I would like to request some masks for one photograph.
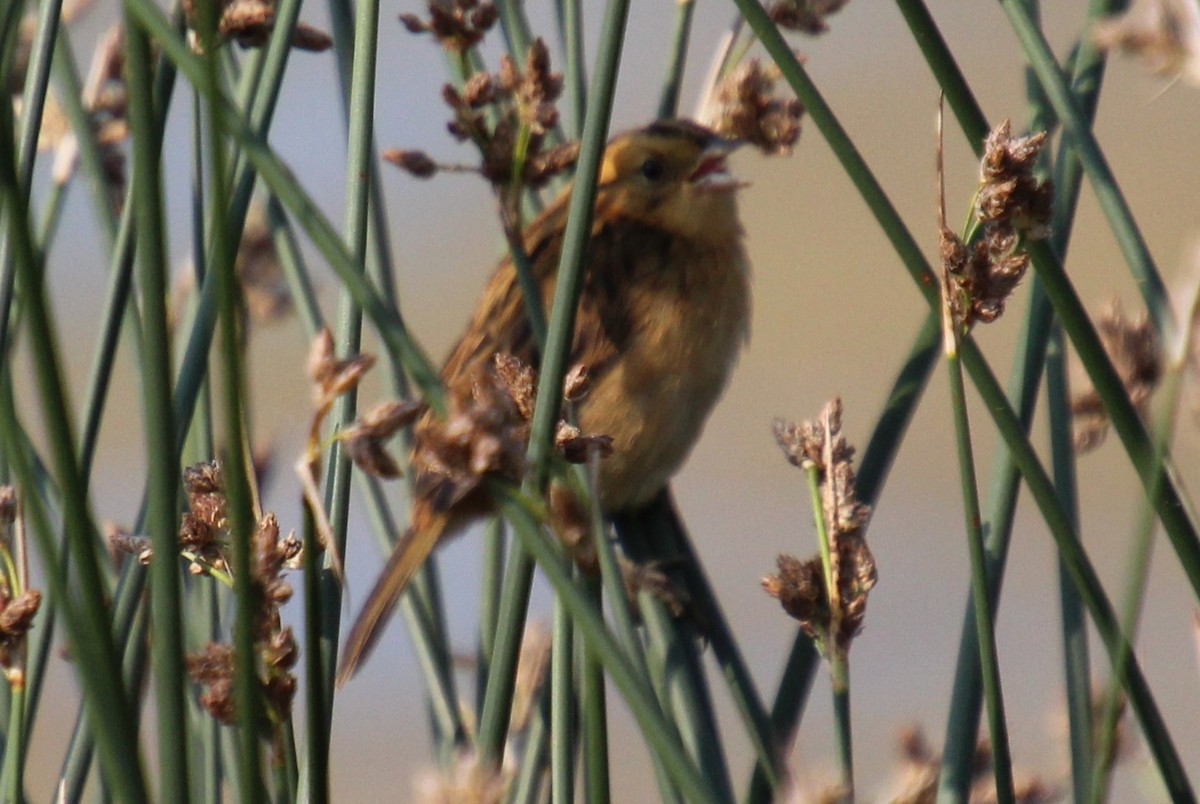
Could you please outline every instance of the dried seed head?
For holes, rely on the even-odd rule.
[[[335,41],[329,34],[304,22],[298,22],[294,28],[291,45],[295,48],[307,52],[323,52],[331,49]]]
[[[40,606],[41,594],[37,589],[26,589],[14,598],[4,602],[3,608],[0,612],[0,635],[6,642],[24,635],[32,626],[34,618]]]
[[[136,537],[126,532],[114,523],[107,521],[104,525],[104,533],[107,544],[114,553],[122,553],[134,556],[143,566],[148,565],[152,555],[149,538],[143,537]]]
[[[1140,414],[1145,415],[1152,395],[1161,380],[1163,369],[1163,356],[1160,342],[1147,314],[1143,313],[1135,318],[1126,317],[1118,300],[1112,299],[1100,314],[1097,327],[1101,341],[1134,407]],[[1092,387],[1075,395],[1070,405],[1074,421],[1074,445],[1077,452],[1087,452],[1102,444],[1108,432],[1109,420],[1099,396]]]
[[[841,432],[841,401],[835,397],[823,410],[819,419],[799,426],[776,421],[775,426],[776,437],[791,464],[817,469],[822,511],[830,559],[827,579],[820,558],[804,562],[789,556],[780,556],[778,573],[763,580],[764,589],[779,600],[789,614],[798,620],[826,654],[835,651],[844,655],[855,635],[861,630],[868,594],[876,581],[876,571],[873,557],[865,542],[865,527],[871,510],[857,498],[856,479],[851,464],[854,451]]]
[[[193,682],[205,688],[200,696],[200,705],[221,723],[231,725],[236,722],[236,714],[233,691],[234,653],[231,645],[209,642],[201,652],[188,655],[186,659],[187,671]]]
[[[782,554],[777,557],[778,572],[764,577],[761,585],[768,595],[777,599],[787,614],[797,620],[806,634],[815,639],[824,634],[829,624],[828,602],[820,559],[814,558],[804,562],[791,555]]]
[[[829,29],[825,18],[842,8],[849,0],[778,0],[768,8],[768,14],[773,22],[782,28],[812,35],[824,33]]]
[[[1096,25],[1093,36],[1098,46],[1106,51],[1116,49],[1139,58],[1147,69],[1157,75],[1167,77],[1180,76],[1194,85],[1200,84],[1200,12],[1192,0],[1134,0],[1123,15],[1110,18]]]
[[[497,11],[493,3],[487,2],[480,3],[473,0],[430,0],[427,5],[429,16],[426,21],[413,14],[401,14],[398,19],[408,32],[415,34],[429,33],[447,50],[459,53],[465,52],[479,43],[496,22]]]
[[[1032,172],[1047,136],[1045,132],[1038,132],[1022,137],[1012,138],[1010,120],[1003,120],[985,139],[980,169],[981,184],[976,203],[976,212],[981,222],[1012,229],[1034,239],[1047,236],[1052,213],[1053,190],[1050,182],[1037,179]]]
[[[773,423],[773,430],[777,443],[784,452],[789,462],[801,469],[807,464],[819,464],[822,440],[821,434],[812,430],[812,423],[806,422],[799,425],[777,417]]]
[[[600,459],[609,457],[613,452],[613,440],[610,436],[602,434],[582,434],[579,429],[564,422],[559,422],[555,438],[555,446],[569,463],[580,464],[586,463],[594,456]]]
[[[763,68],[758,59],[749,59],[741,64],[717,85],[714,91],[711,127],[724,137],[753,144],[768,154],[789,154],[800,136],[800,121],[805,108],[794,98],[781,99],[775,96],[775,86],[778,75],[777,70]]]
[[[257,325],[279,321],[293,310],[291,296],[281,268],[272,233],[263,210],[260,206],[254,206],[248,216],[237,255],[235,266],[242,290],[246,308],[252,322]]]
[[[485,476],[493,474],[517,481],[523,475],[525,447],[528,440],[528,424],[493,365],[474,376],[470,389],[460,386],[449,388],[447,416],[443,422],[428,416],[417,423],[414,441],[417,445],[411,458],[418,493],[430,499],[437,510],[451,506],[477,489]]]
[[[537,378],[534,370],[509,353],[497,353],[494,358],[495,373],[516,406],[522,418],[529,422],[532,418],[536,401],[536,392]]]
[[[568,371],[564,380],[564,399],[572,403],[581,401],[585,398],[590,388],[591,381],[589,368],[586,363],[575,363]]]
[[[313,395],[314,401],[319,409],[328,406],[336,397],[357,386],[363,376],[373,365],[375,360],[371,354],[363,353],[344,359],[336,359],[332,335],[327,328],[323,328],[314,339],[310,349],[307,363],[308,373],[313,382]]]
[[[438,164],[424,152],[419,150],[410,150],[394,148],[383,151],[381,155],[383,159],[393,164],[417,178],[425,179],[431,177],[438,172]]]
[[[469,107],[476,108],[495,102],[496,95],[492,76],[484,71],[473,75],[468,79],[463,89],[462,98]]]
[[[1033,168],[1047,137],[1046,132],[1038,132],[1014,139],[1011,135],[1011,121],[1006,119],[989,133],[984,142],[984,155],[981,162],[981,178],[982,182],[1001,181],[1011,176],[1029,173]]]

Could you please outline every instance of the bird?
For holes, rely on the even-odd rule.
[[[746,185],[728,172],[726,158],[741,144],[693,121],[663,119],[613,137],[606,146],[600,166],[570,362],[587,367],[588,392],[575,408],[581,430],[611,437],[612,453],[598,464],[596,494],[606,516],[639,509],[660,492],[688,457],[728,380],[739,353],[749,337],[750,273],[736,201],[737,190]],[[495,508],[483,485],[460,489],[436,459],[437,445],[454,425],[430,412],[414,427],[411,460],[415,489],[409,524],[367,598],[348,635],[337,675],[339,686],[363,663],[411,578],[439,543]],[[510,355],[528,365],[538,365],[538,352],[513,263],[507,256],[492,275],[466,328],[440,371],[449,398],[467,398],[491,370],[497,354]],[[552,298],[565,233],[570,186],[528,226],[522,238],[544,305]]]

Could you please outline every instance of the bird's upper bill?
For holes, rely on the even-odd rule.
[[[726,160],[729,155],[740,146],[741,142],[729,140],[714,140],[701,154],[696,167],[688,176],[687,180],[695,189],[706,192],[729,191],[745,187],[748,183],[738,179],[729,172]]]

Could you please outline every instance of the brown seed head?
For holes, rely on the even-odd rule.
[[[1156,332],[1146,312],[1132,319],[1125,315],[1119,301],[1112,299],[1102,312],[1097,320],[1097,329],[1103,346],[1119,376],[1132,404],[1140,414],[1145,415],[1152,395],[1161,380],[1163,369],[1163,351]],[[1094,389],[1089,388],[1075,395],[1070,405],[1074,421],[1074,445],[1077,452],[1088,452],[1103,443],[1108,431],[1109,419],[1099,396]]]
[[[313,382],[313,399],[319,409],[331,403],[336,397],[357,386],[363,376],[374,364],[375,358],[367,353],[361,353],[345,359],[339,359],[335,356],[333,338],[328,328],[323,328],[314,339],[310,349],[307,365],[309,375]]]
[[[778,75],[777,70],[763,68],[758,59],[749,59],[741,64],[717,85],[714,92],[713,130],[727,138],[749,142],[768,154],[789,154],[800,136],[800,121],[805,108],[794,98],[780,98],[775,95],[775,86]]]
[[[401,14],[399,20],[408,32],[415,34],[429,33],[447,50],[458,53],[462,53],[478,44],[498,19],[495,5],[489,2],[480,3],[473,0],[430,0],[427,5],[429,16],[426,21],[413,14]]]
[[[1133,0],[1125,13],[1098,23],[1092,34],[1099,48],[1106,50],[1116,49],[1139,58],[1146,69],[1159,76],[1181,76],[1194,85],[1200,83],[1200,14],[1191,0]]]
[[[430,178],[438,172],[438,164],[423,151],[394,148],[382,151],[382,158],[393,164],[417,178],[425,179]]]
[[[782,28],[812,35],[824,33],[829,29],[825,18],[842,8],[849,0],[779,0],[768,7],[768,14],[773,22]]]
[[[862,626],[868,594],[876,581],[875,562],[865,541],[865,528],[871,510],[857,498],[855,475],[851,463],[854,451],[841,431],[841,401],[835,397],[823,410],[819,419],[799,425],[775,422],[776,438],[791,463],[799,467],[816,467],[830,562],[827,579],[820,558],[804,562],[789,556],[780,556],[779,573],[764,580],[765,591],[779,599],[786,609],[817,642],[823,651],[837,651],[844,654]],[[819,596],[819,602],[813,603],[814,594]]]
[[[23,636],[32,626],[34,618],[40,606],[41,594],[37,589],[26,589],[14,598],[5,602],[3,608],[0,612],[0,634],[6,640]]]

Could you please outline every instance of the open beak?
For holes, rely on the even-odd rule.
[[[727,191],[745,187],[748,183],[737,179],[729,172],[726,160],[729,155],[744,143],[736,140],[715,139],[701,154],[696,167],[686,180],[697,189],[705,192],[714,191]]]

